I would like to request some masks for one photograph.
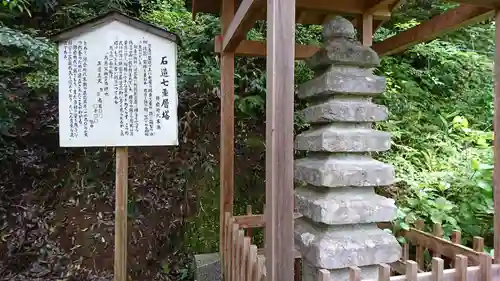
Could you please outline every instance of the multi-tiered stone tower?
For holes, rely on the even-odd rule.
[[[309,152],[307,157],[295,160],[295,175],[298,185],[295,190],[296,209],[304,216],[295,221],[295,242],[303,257],[303,281],[314,281],[317,269],[328,269],[331,273],[332,279],[337,281],[348,280],[348,266],[360,266],[362,278],[376,278],[378,263],[390,263],[398,260],[402,250],[394,236],[378,228],[376,222],[390,221],[396,217],[396,209],[394,201],[376,194],[374,188],[391,185],[394,181],[394,170],[392,166],[375,160],[371,157],[370,152],[390,150],[391,141],[389,133],[372,129],[373,122],[385,120],[388,114],[385,107],[372,103],[371,97],[382,94],[385,89],[385,78],[373,75],[373,68],[379,65],[380,59],[374,51],[355,40],[355,31],[353,25],[347,20],[341,17],[335,17],[324,28],[324,47],[306,62],[318,75],[313,79],[298,87],[298,98],[310,100],[311,106],[302,111],[304,118],[312,125],[311,129],[297,136],[295,143],[296,149]]]

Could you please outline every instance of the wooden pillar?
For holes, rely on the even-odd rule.
[[[494,192],[494,263],[500,263],[500,25],[500,10],[497,10],[495,15],[496,29],[496,53],[494,65],[494,81],[495,85],[494,90],[494,117],[493,121],[494,131],[494,143],[493,141],[494,159],[493,184]]]
[[[361,21],[360,26],[359,39],[365,47],[366,46],[371,47],[373,42],[373,15],[371,14],[362,14],[364,15],[360,16]]]
[[[286,281],[293,280],[294,272],[293,208],[294,204],[293,188],[294,182],[293,174],[294,152],[293,146],[294,112],[294,63],[295,41],[295,0],[267,0],[267,88],[266,111],[266,189],[265,232],[266,281]]]
[[[221,103],[220,122],[221,126],[220,133],[220,227],[219,247],[221,258],[226,251],[223,241],[225,234],[224,224],[225,212],[230,212],[232,215],[233,207],[234,185],[234,52],[221,53]],[[221,21],[222,34],[225,34],[235,14],[235,9],[234,0],[222,0]],[[228,280],[226,275],[224,280]]]

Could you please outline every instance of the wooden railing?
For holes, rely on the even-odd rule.
[[[397,235],[403,236],[406,242],[403,245],[402,259],[399,262],[399,264],[392,264],[392,269],[401,274],[405,274],[406,270],[406,261],[410,259],[410,251],[415,254],[413,257],[417,264],[418,273],[429,269],[430,263],[426,263],[424,259],[425,251],[428,251],[431,256],[440,258],[443,257],[446,263],[445,266],[454,267],[455,257],[458,255],[466,256],[470,265],[479,265],[481,256],[484,254],[484,239],[480,237],[473,237],[473,248],[461,245],[461,233],[458,231],[453,232],[451,236],[451,241],[443,238],[443,231],[440,224],[433,224],[433,233],[428,233],[424,231],[424,225],[423,221],[417,221],[414,228],[400,231]]]
[[[224,280],[233,281],[265,281],[265,271],[264,256],[258,254],[258,250],[257,246],[251,244],[251,238],[245,235],[244,229],[241,229],[229,212],[227,212],[224,219],[225,235],[223,242],[224,242],[226,251],[223,253],[222,258]]]
[[[380,265],[378,279],[374,280],[363,280],[366,281],[490,281],[494,279],[497,280],[500,276],[500,265],[496,264],[492,264],[492,259],[490,255],[484,253],[480,255],[479,261],[480,265],[478,266],[468,266],[468,260],[466,256],[462,255],[457,255],[454,261],[455,268],[449,269],[444,269],[444,260],[436,257],[432,258],[432,268],[430,272],[418,272],[418,266],[417,262],[409,260],[406,263],[406,274],[398,276],[390,276],[390,267],[387,265]],[[353,267],[349,269],[349,281],[361,281],[360,274],[360,269],[357,267]],[[325,280],[329,280],[329,272],[322,271],[320,274],[321,281]]]
[[[397,235],[403,236],[407,242],[403,244],[402,258],[398,261],[389,265],[380,265],[378,281],[460,281],[464,280],[471,281],[491,281],[492,277],[500,278],[500,265],[491,265],[491,255],[484,253],[484,238],[474,236],[472,248],[461,245],[461,233],[456,231],[451,234],[451,241],[443,238],[443,231],[439,224],[434,224],[432,233],[424,232],[424,225],[422,221],[418,221],[412,229],[400,231]],[[224,242],[226,246],[227,252],[223,253],[223,270],[226,280],[233,281],[265,281],[265,258],[263,254],[263,250],[252,244],[252,229],[266,226],[262,215],[252,213],[251,206],[247,206],[247,215],[233,216],[226,212],[225,223],[225,233]],[[300,271],[301,258],[299,253],[295,251],[296,260],[295,275],[295,281],[301,280]],[[360,268],[354,267],[350,269],[350,281],[361,281]],[[317,276],[317,281],[325,281],[332,279],[328,270],[319,270]],[[424,260],[426,250],[432,256],[432,260]],[[382,228],[392,228],[392,224],[378,224]],[[295,214],[295,217],[300,217],[300,214]],[[410,259],[410,252],[413,259]]]

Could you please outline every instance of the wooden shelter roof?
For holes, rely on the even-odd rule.
[[[393,10],[404,1],[398,0],[306,0],[296,0],[296,22],[304,24],[322,24],[335,15],[341,15],[350,18],[365,14],[373,14],[374,26],[378,26],[384,21],[389,19]],[[207,13],[215,15],[220,14],[222,0],[186,0],[187,8],[191,10],[194,17],[198,13]],[[491,9],[500,7],[500,0],[451,0],[453,2],[487,8]],[[237,10],[243,0],[235,0]],[[261,0],[261,6],[263,10],[265,6],[265,1]],[[264,11],[258,19],[264,19],[265,15]],[[257,0],[254,2],[260,2]]]
[[[360,15],[367,12],[374,15],[374,20],[379,21],[383,21],[389,19],[392,11],[401,0],[343,0],[339,1],[319,0],[296,0],[296,22],[304,24],[322,24],[327,20],[336,15],[341,15],[350,18]],[[221,4],[222,0],[187,0],[187,6],[192,12],[194,17],[198,13],[207,13],[216,15],[220,15]],[[237,9],[243,0],[236,0],[236,7]],[[263,8],[263,13],[259,18],[264,20],[265,14]],[[260,1],[264,3],[260,6],[265,7],[265,1]]]

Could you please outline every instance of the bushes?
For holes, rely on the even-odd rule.
[[[401,211],[398,220],[404,228],[417,219],[424,219],[428,225],[441,222],[447,236],[454,230],[462,230],[465,243],[470,241],[472,236],[479,235],[488,238],[492,233],[492,212],[491,171],[492,155],[491,146],[492,94],[493,90],[491,60],[488,56],[480,53],[460,50],[457,45],[446,41],[436,40],[430,43],[418,45],[401,56],[384,58],[378,72],[388,78],[388,89],[379,102],[389,107],[390,113],[389,121],[379,124],[379,128],[393,132],[393,147],[391,151],[378,156],[383,160],[391,163],[395,166],[399,180],[396,199]]]

